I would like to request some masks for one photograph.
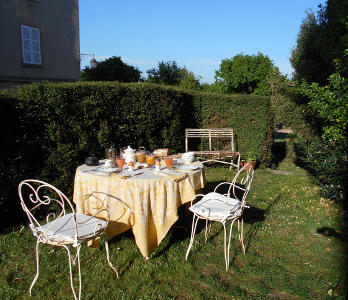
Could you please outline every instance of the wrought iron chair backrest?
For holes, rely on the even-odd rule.
[[[113,221],[116,221],[122,217],[126,212],[128,210],[133,214],[132,210],[129,205],[119,198],[113,195],[107,193],[105,192],[93,191],[89,194],[84,195],[85,203],[91,203],[91,208],[85,205],[85,211],[90,215],[102,217],[108,221],[110,220],[110,214],[109,210],[113,210]],[[105,217],[100,215],[103,211],[106,215]],[[114,211],[116,210],[112,208],[117,208],[117,213]],[[119,203],[121,205],[115,205],[115,203]]]
[[[238,171],[233,180],[229,188],[228,193],[230,196],[231,194],[231,190],[232,188],[232,193],[234,197],[234,198],[238,199],[242,202],[241,206],[243,207],[245,204],[245,200],[249,192],[253,178],[254,173],[254,169],[252,165],[253,164],[248,164]]]
[[[21,182],[18,187],[18,192],[22,208],[27,215],[30,222],[30,227],[36,237],[38,231],[43,232],[43,230],[39,221],[42,216],[38,213],[42,209],[49,212],[46,216],[46,223],[53,221],[52,226],[58,218],[63,216],[68,213],[73,213],[75,223],[76,235],[77,236],[76,216],[74,208],[66,196],[59,190],[53,186],[43,181],[33,179],[29,179]],[[50,213],[50,206],[55,211]]]

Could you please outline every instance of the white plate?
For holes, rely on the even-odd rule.
[[[185,164],[177,166],[177,169],[182,170],[196,170],[200,169],[200,167],[196,165],[188,164]]]
[[[108,173],[115,172],[119,170],[119,168],[113,167],[98,167],[96,168],[91,170],[91,171],[98,172]]]

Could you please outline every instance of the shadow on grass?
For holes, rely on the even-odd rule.
[[[243,221],[244,223],[252,225],[257,224],[262,224],[265,219],[265,211],[256,207],[250,206],[249,208],[245,209],[244,208],[243,217]],[[216,232],[215,233],[215,234],[209,236],[208,240],[214,239],[214,238],[220,234],[220,231]],[[227,235],[229,234],[230,226],[230,222],[228,222],[227,224],[226,222],[226,227]],[[204,224],[201,225],[201,230],[205,229],[205,222],[200,222]],[[236,221],[234,225],[233,226],[234,229],[237,223],[237,222]],[[223,226],[221,224],[221,230],[223,230]],[[232,234],[231,241],[233,238],[233,232]],[[235,236],[237,236],[237,234],[235,231]]]
[[[344,269],[347,270],[348,262],[348,227],[347,222],[348,218],[347,207],[348,203],[347,202],[347,189],[345,184],[344,190],[345,200],[343,204],[344,214],[344,222],[343,233],[339,232],[335,229],[330,227],[322,227],[317,229],[317,233],[328,238],[333,237],[343,242],[346,255],[345,256]],[[345,299],[348,299],[348,276],[344,276],[346,278],[341,281],[340,279],[337,283],[333,288],[334,292],[340,294],[339,291],[343,289],[345,292],[341,293],[345,295]],[[348,271],[343,271],[343,273],[347,272]]]
[[[346,237],[345,235],[341,233],[336,231],[334,228],[326,227],[322,227],[317,229],[317,233],[318,233],[324,236],[329,237],[334,237],[341,240],[341,241],[346,242]]]
[[[189,242],[189,238],[191,233],[192,215],[192,214],[185,205],[183,205],[179,207],[178,212],[179,218],[174,224],[171,228],[170,230],[173,234],[170,234],[170,239],[165,247],[159,251],[154,254],[153,257],[158,257],[166,253],[168,249],[177,243],[186,240],[188,241],[187,245],[188,247]],[[197,226],[197,228],[196,233],[200,232],[203,228],[205,223],[204,222],[199,222]]]
[[[154,257],[159,256],[163,254],[174,244],[181,241],[185,240],[189,240],[190,235],[192,227],[192,213],[184,206],[179,207],[179,219],[174,225],[171,230],[175,230],[175,234],[172,234],[169,242],[160,252],[156,253]],[[265,217],[272,208],[280,199],[278,196],[265,210],[255,207],[251,206],[244,210],[243,217],[244,223],[254,225],[250,232],[249,230],[248,236],[246,239],[247,243],[245,243],[246,247],[246,251],[249,248],[253,237],[258,231],[260,227],[264,221],[266,217]],[[217,181],[208,183],[204,190],[204,194],[214,190],[215,186],[224,181]],[[203,230],[205,230],[206,222],[203,220],[199,220],[197,226],[195,235],[199,234]],[[213,234],[209,234],[207,243],[208,242],[216,237],[221,231],[219,230]],[[230,222],[226,225],[228,231]],[[231,261],[232,263],[235,257],[233,257]],[[227,192],[222,190],[221,193]],[[221,230],[223,230],[223,226],[221,226]]]
[[[286,142],[284,141],[280,142],[274,142],[271,149],[272,153],[272,160],[271,162],[272,168],[277,168],[282,161],[286,158],[287,151]]]
[[[336,202],[344,212],[344,219],[343,234],[337,232],[335,229],[326,227],[318,228],[317,231],[321,235],[329,237],[334,237],[344,242],[345,253],[348,253],[348,247],[347,243],[348,239],[348,199],[347,195],[348,183],[347,160],[347,144],[334,147],[329,147],[319,140],[315,140],[305,143],[297,143],[294,148],[296,156],[295,164],[299,167],[304,169],[311,174],[313,183],[321,187],[321,192],[323,196]],[[345,285],[346,293],[346,297],[348,300],[348,276],[345,276],[346,280]],[[348,267],[348,255],[345,255],[345,271]],[[318,155],[323,148],[325,151],[325,155],[323,156]]]
[[[279,194],[278,198],[277,196],[274,201],[269,204],[265,210],[260,209],[252,206],[248,209],[245,209],[244,212],[243,216],[244,222],[253,225],[249,231],[247,233],[244,238],[245,253],[246,252],[247,253],[251,245],[253,240],[256,236],[273,207],[279,202],[281,198]],[[233,264],[235,261],[239,252],[235,251],[233,256],[230,260],[230,264]],[[259,199],[259,201],[265,201],[260,199]]]
[[[337,239],[342,241],[344,244],[345,253],[347,253],[348,246],[347,245],[348,240],[347,236],[347,232],[341,233],[337,231],[333,228],[327,227],[322,227],[317,229],[317,233],[328,238],[333,237]],[[347,275],[345,279],[346,280],[338,279],[338,280],[332,287],[332,289],[336,295],[340,295],[340,292],[345,295],[345,299],[347,299],[348,293],[348,280]],[[347,270],[348,260],[348,258],[346,254],[345,257],[345,265],[344,269]],[[343,274],[347,271],[342,271]],[[344,291],[342,292],[345,288],[345,293]]]
[[[170,247],[176,243],[183,241],[187,239],[188,243],[191,234],[192,222],[193,215],[188,209],[190,203],[187,203],[187,205],[183,205],[179,207],[178,212],[179,218],[174,224],[169,231],[175,231],[170,236],[170,240],[166,246],[154,255],[154,257],[160,256],[166,252]],[[207,182],[207,185],[203,188],[202,194],[206,194],[213,191],[216,186],[224,181],[220,180],[220,181],[211,182]],[[196,230],[196,234],[199,234],[205,227],[205,221],[199,221]]]
[[[273,134],[273,139],[276,140],[284,140],[288,138],[289,138],[289,133],[285,132],[279,132],[275,131]]]

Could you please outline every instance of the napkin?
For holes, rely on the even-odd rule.
[[[156,174],[165,176],[171,179],[176,182],[178,182],[186,178],[187,176],[186,172],[185,174],[181,174],[169,172],[165,172],[163,171],[161,172],[155,172]]]

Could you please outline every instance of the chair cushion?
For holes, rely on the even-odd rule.
[[[241,202],[237,199],[227,197],[221,194],[214,192],[212,192],[207,194],[199,201],[193,205],[190,209],[193,213],[208,219],[222,220],[228,216],[239,216],[242,212],[237,210],[241,207]]]
[[[73,217],[73,213],[71,213],[60,217],[53,221],[49,222],[42,226],[43,232],[51,240],[59,242],[76,242],[75,234],[76,234],[74,218]],[[76,219],[78,235],[77,240],[87,240],[96,236],[102,231],[104,231],[108,223],[107,221],[103,220],[83,214],[76,213]]]

